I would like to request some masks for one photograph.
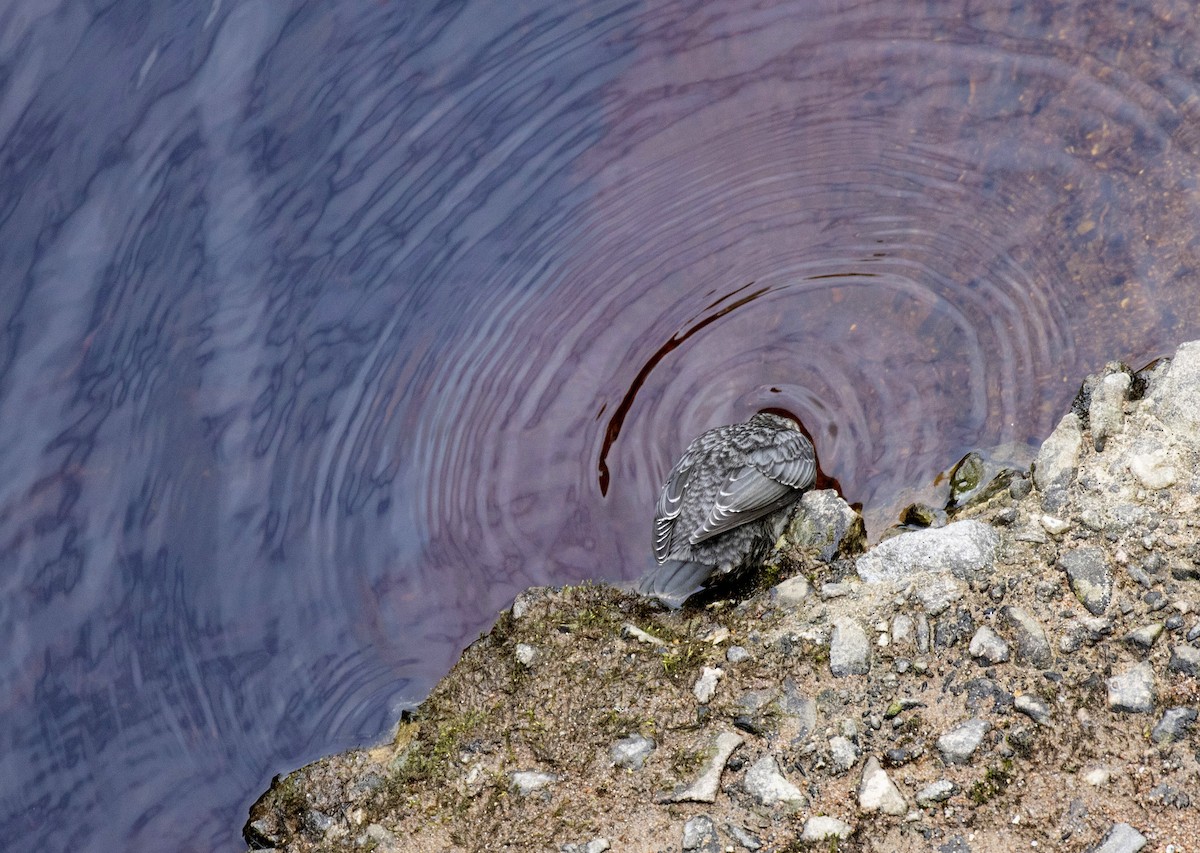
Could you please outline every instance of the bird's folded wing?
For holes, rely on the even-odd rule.
[[[657,562],[661,563],[667,559],[673,549],[675,523],[681,511],[685,491],[691,475],[693,466],[689,464],[680,464],[673,469],[666,482],[658,500],[654,525],[654,551]]]

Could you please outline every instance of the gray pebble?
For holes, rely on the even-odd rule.
[[[1043,507],[1048,511],[1055,511],[1065,505],[1067,488],[1075,478],[1078,469],[1079,457],[1082,447],[1082,428],[1078,416],[1069,412],[1062,419],[1040,449],[1033,467],[1033,480],[1042,496]]]
[[[835,677],[842,677],[850,675],[862,675],[869,672],[869,661],[870,645],[865,631],[859,623],[848,617],[841,617],[834,620],[830,646],[830,670]]]
[[[1112,600],[1113,582],[1112,572],[1108,568],[1105,552],[1101,549],[1093,546],[1085,546],[1061,554],[1058,560],[1059,567],[1066,572],[1072,591],[1088,611],[1095,615],[1103,614]]]
[[[1165,626],[1161,623],[1152,623],[1135,630],[1126,635],[1125,640],[1128,644],[1143,652],[1148,652],[1162,634]]]
[[[521,796],[527,796],[551,785],[559,780],[559,776],[538,771],[515,771],[510,774],[510,783],[513,790]]]
[[[1108,704],[1111,709],[1131,713],[1148,713],[1154,710],[1156,699],[1155,681],[1152,666],[1147,662],[1143,662],[1107,680]]]
[[[1024,693],[1015,697],[1014,702],[1014,708],[1032,719],[1039,724],[1044,726],[1050,724],[1051,716],[1051,708],[1045,701],[1033,694]]]
[[[1177,707],[1166,710],[1151,732],[1151,741],[1156,744],[1162,744],[1181,741],[1185,738],[1197,719],[1197,712],[1194,708],[1186,707]]]
[[[916,793],[916,801],[918,805],[925,807],[947,800],[956,792],[957,788],[950,780],[942,779],[929,784]]]
[[[729,648],[726,652],[726,658],[729,663],[738,664],[746,661],[751,658],[751,654],[743,646],[737,645]]]
[[[1038,668],[1044,668],[1050,665],[1052,658],[1052,652],[1043,627],[1038,620],[1022,608],[1014,606],[1002,607],[1000,614],[1004,624],[1008,627],[1016,648],[1016,657],[1018,661]]]
[[[615,742],[609,748],[610,759],[615,766],[631,770],[641,770],[646,760],[656,747],[654,740],[635,733],[630,735]]]
[[[1009,648],[1004,639],[988,626],[982,626],[976,631],[969,644],[969,653],[975,658],[985,664],[995,664],[1005,662],[1009,659]]]
[[[783,776],[774,757],[768,754],[763,756],[747,770],[743,782],[746,791],[763,805],[773,805],[778,803],[791,804],[799,804],[804,802],[804,794]]]
[[[857,762],[858,752],[855,746],[846,736],[835,736],[829,740],[829,745],[831,765],[839,772],[844,772],[850,769]]]
[[[1089,853],[1136,853],[1146,845],[1147,839],[1138,831],[1127,823],[1118,823],[1112,826],[1101,843],[1089,851]]]
[[[715,826],[711,818],[706,815],[699,815],[687,821],[684,826],[681,846],[684,851],[699,851],[699,853],[720,853],[721,845]]]
[[[1172,671],[1194,676],[1200,675],[1200,650],[1188,645],[1178,645],[1171,648],[1171,656],[1167,667]]]
[[[872,755],[865,763],[858,794],[860,808],[865,812],[878,812],[898,816],[906,814],[908,807],[902,795],[880,765],[878,760]]]
[[[730,837],[742,847],[753,852],[762,848],[762,843],[758,837],[741,826],[730,823],[726,823],[725,828]]]
[[[969,760],[981,743],[987,732],[991,729],[991,724],[987,721],[976,717],[955,727],[938,738],[937,747],[944,761],[951,764],[961,764]]]
[[[845,822],[829,816],[815,816],[807,819],[804,824],[801,835],[801,841],[808,842],[820,842],[829,839],[843,839],[848,838],[851,832],[851,827]]]

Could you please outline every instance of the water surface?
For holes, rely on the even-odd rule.
[[[920,2],[665,3],[217,0],[211,4],[12,0],[0,10],[0,633],[0,835],[40,850],[235,849],[246,808],[273,775],[321,754],[377,739],[519,590],[533,584],[637,577],[648,564],[651,507],[662,474],[694,434],[772,406],[798,413],[816,440],[823,467],[865,511],[876,533],[968,448],[1034,444],[1050,431],[1083,376],[1114,356],[1138,366],[1200,332],[1197,263],[1200,37],[1190,3]]]

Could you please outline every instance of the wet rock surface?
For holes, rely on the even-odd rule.
[[[474,645],[392,740],[378,747],[331,756],[278,779],[253,808],[244,833],[251,846],[292,851],[626,851],[827,849],[876,851],[1013,850],[1120,851],[1190,849],[1200,834],[1200,775],[1195,726],[1200,695],[1200,348],[1197,343],[1143,376],[1111,364],[1043,448],[1034,470],[956,511],[941,530],[902,532],[861,555],[857,522],[826,493],[810,499],[814,513],[836,527],[829,537],[810,522],[793,522],[754,590],[674,612],[604,585],[530,590]]]

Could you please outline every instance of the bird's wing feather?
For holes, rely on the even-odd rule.
[[[654,551],[657,562],[662,563],[667,559],[673,547],[676,521],[681,511],[685,492],[692,472],[693,464],[685,455],[671,472],[660,494],[656,508],[656,515],[654,525]]]
[[[693,545],[768,514],[791,500],[798,491],[811,486],[815,478],[815,461],[812,446],[801,433],[792,431],[778,433],[771,443],[750,451],[747,464],[736,471],[725,481],[705,521],[688,537]]]

